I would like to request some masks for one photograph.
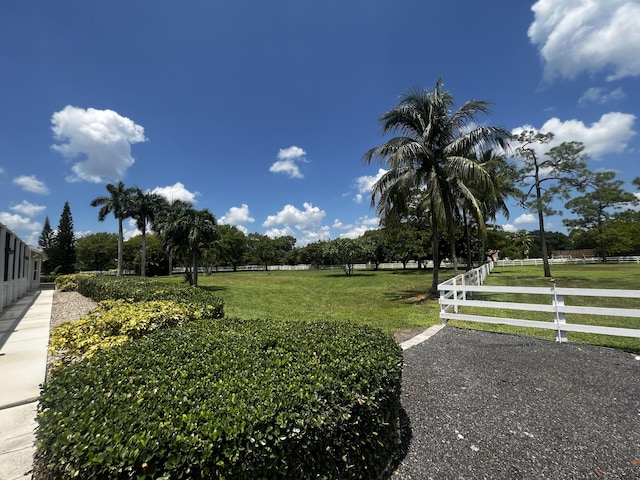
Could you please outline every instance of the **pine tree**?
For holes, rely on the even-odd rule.
[[[69,202],[65,203],[60,219],[57,231],[53,240],[53,245],[50,250],[49,261],[50,266],[53,267],[56,273],[63,274],[73,273],[75,271],[76,257],[76,248],[73,227],[73,222]]]
[[[44,253],[47,259],[43,261],[43,272],[50,272],[55,266],[54,264],[52,268],[51,255],[51,249],[52,249],[55,236],[55,233],[51,227],[50,222],[48,216],[47,216],[40,236],[38,242],[38,244]]]

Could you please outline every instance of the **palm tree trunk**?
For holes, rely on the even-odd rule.
[[[432,224],[432,247],[433,269],[432,284],[429,293],[434,295],[438,293],[439,275],[440,260],[439,255],[438,232],[436,215],[432,210],[431,216]]]
[[[118,255],[117,276],[122,276],[123,272],[123,225],[122,220],[120,217],[118,220],[119,231],[118,238]]]
[[[194,286],[198,286],[198,258],[196,253],[193,253],[192,260],[193,276],[192,274],[193,280],[193,284]]]
[[[457,254],[455,246],[455,240],[450,241],[450,251],[452,259],[453,269],[453,275],[456,276],[458,275],[458,265]]]
[[[146,277],[146,228],[142,228],[142,236],[141,257],[141,277]]]

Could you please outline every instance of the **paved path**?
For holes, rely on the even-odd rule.
[[[0,314],[0,480],[30,479],[33,460],[35,419],[40,386],[45,377],[49,331],[53,294],[53,288],[45,288],[30,292]]]
[[[640,479],[640,361],[633,355],[606,348],[573,344],[558,344],[552,341],[446,327],[428,340],[404,351],[402,402],[406,413],[407,437],[406,454],[391,480],[496,479]]]

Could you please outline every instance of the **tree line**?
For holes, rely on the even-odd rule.
[[[639,199],[625,190],[613,171],[590,172],[586,165],[588,159],[580,142],[566,142],[544,151],[554,134],[526,130],[514,136],[502,127],[484,126],[479,116],[488,113],[488,102],[472,100],[455,109],[455,98],[443,88],[442,80],[438,80],[433,90],[412,89],[403,95],[397,105],[380,117],[383,134],[390,135],[386,142],[365,152],[363,159],[367,165],[375,161],[384,165],[386,172],[373,186],[370,200],[380,219],[380,229],[366,232],[358,239],[341,238],[296,248],[294,237],[271,238],[257,233],[245,234],[234,226],[217,224],[215,217],[208,209],[197,210],[190,203],[179,201],[170,202],[159,195],[119,183],[106,185],[107,195],[95,198],[90,205],[100,207],[97,218],[102,221],[111,214],[118,220],[116,272],[121,275],[126,265],[133,266],[142,276],[171,271],[174,261],[185,266],[189,280],[197,285],[200,265],[210,269],[223,266],[286,264],[341,265],[351,275],[355,263],[369,262],[375,266],[390,261],[433,263],[431,293],[436,293],[442,260],[450,259],[456,274],[460,257],[467,269],[485,261],[488,252],[500,250],[502,255],[512,258],[538,256],[543,258],[545,276],[551,276],[548,258],[556,245],[563,244],[567,248],[593,248],[602,256],[640,252],[640,216],[635,208]],[[46,220],[40,245],[49,252],[51,270],[63,273],[74,268],[68,259],[74,247],[78,249],[78,266],[86,271],[113,268],[113,253],[93,251],[114,240],[107,234],[94,234],[102,237],[76,241],[68,231],[72,221],[68,210],[55,235]],[[506,202],[512,198],[538,218],[538,229],[534,232],[503,232],[495,223],[498,213],[510,217]],[[545,230],[545,217],[561,213],[553,208],[558,200],[565,200],[565,207],[576,216],[563,221],[570,232],[568,236]],[[122,221],[132,217],[141,233],[140,238],[124,242]],[[640,189],[640,177],[632,181]]]

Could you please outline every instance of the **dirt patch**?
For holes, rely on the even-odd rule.
[[[398,331],[394,333],[394,338],[396,342],[401,343],[412,338],[417,335],[423,332],[427,328],[414,328],[412,329],[407,329]]]

